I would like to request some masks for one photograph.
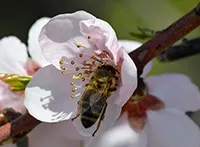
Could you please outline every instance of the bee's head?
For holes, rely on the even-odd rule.
[[[103,83],[108,81],[115,76],[115,75],[117,71],[115,68],[109,65],[101,65],[103,66],[99,66],[96,72],[95,77],[96,77],[98,81]]]

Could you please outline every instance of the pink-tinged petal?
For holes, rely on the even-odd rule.
[[[106,22],[100,19],[91,19],[89,20],[85,20],[80,22],[80,25],[81,31],[85,37],[88,37],[89,35],[90,39],[89,40],[100,50],[106,50],[109,52],[111,52],[114,57],[115,57],[119,48],[118,45],[117,38],[115,32],[110,25]]]
[[[76,115],[77,108],[77,103],[80,97],[80,93],[75,93],[75,94],[74,98],[71,97],[72,93],[72,88],[70,84],[72,75],[70,74],[62,75],[62,73],[52,65],[50,65],[43,68],[42,68],[37,72],[35,74],[33,78],[29,83],[25,91],[25,101],[24,103],[30,114],[34,116],[37,119],[44,122],[56,122],[70,119]],[[76,84],[79,85],[79,81],[78,80],[73,82]],[[77,92],[82,92],[80,88],[80,91],[78,90]]]
[[[121,79],[119,79],[120,81],[119,89],[115,92],[113,92],[111,96],[109,98],[109,103],[114,101],[114,103],[119,105],[122,106],[126,103],[129,98],[130,98],[137,86],[137,69],[134,63],[127,53],[122,49],[120,49],[119,54],[119,62],[123,62],[121,64],[121,69],[120,73]]]
[[[198,126],[188,117],[181,111],[177,109],[173,109],[168,108],[170,109],[165,109],[158,111],[149,111],[148,114],[148,118],[147,123],[145,127],[145,132],[147,132],[148,138],[148,147],[199,147],[200,145],[200,131]]]
[[[135,41],[123,40],[119,40],[118,42],[120,47],[124,47],[124,50],[128,53],[129,53],[140,47],[142,44],[139,42]],[[143,72],[141,76],[142,78],[146,77],[151,70],[153,65],[153,63],[151,60],[149,63],[146,63],[148,64],[144,67]]]
[[[24,99],[23,96],[21,96],[15,93],[10,91],[8,87],[8,85],[4,84],[1,80],[0,82],[0,110],[3,110],[5,108],[12,108],[16,111],[21,113],[25,113],[26,111],[26,110],[23,104]]]
[[[95,134],[95,136],[97,136],[101,134],[107,130],[113,125],[120,115],[121,111],[121,107],[117,105],[114,105],[108,104],[106,109],[105,116],[103,120],[101,122],[100,128],[98,130]],[[79,117],[73,121],[74,124],[77,129],[80,133],[81,134],[85,136],[92,136],[92,134],[93,134],[97,127],[97,122],[98,124],[99,118],[97,121],[93,126],[87,129],[85,128],[84,127],[81,122],[80,117]]]
[[[4,37],[4,38],[0,40],[0,73],[11,73],[15,74],[26,75],[27,74],[25,68],[25,64],[28,58],[27,51],[25,44],[20,41],[17,37],[13,36],[8,36],[10,37]]]
[[[50,18],[46,17],[45,17],[38,19],[31,27],[28,34],[28,50],[33,60],[34,60],[41,66],[45,66],[49,64],[44,57],[42,53],[41,48],[39,44],[38,38],[42,28],[43,28],[43,26],[47,24],[49,22]]]
[[[188,77],[182,74],[164,74],[162,75],[156,76],[152,76],[145,79],[146,84],[147,82],[149,92],[150,94],[155,96],[160,99],[164,102],[166,107],[171,108],[176,108],[185,112],[186,111],[195,111],[199,109],[200,109],[200,92],[197,86],[194,84],[192,82]]]
[[[68,124],[65,120],[65,122],[52,124],[43,123],[38,126],[28,135],[29,139],[29,147],[66,147],[80,147],[81,141],[76,139],[74,140],[67,137],[69,136],[66,136],[67,133],[72,135],[75,133],[73,132],[67,132],[71,130],[68,126]]]
[[[74,56],[79,54],[83,52],[90,52],[90,50],[85,49],[81,47],[79,48],[76,46],[80,44],[84,46],[85,48],[90,48],[90,44],[88,40],[89,39],[85,37],[81,34],[80,29],[79,22],[83,20],[86,20],[95,18],[95,17],[88,13],[84,11],[77,11],[77,12],[69,14],[62,14],[55,17],[50,20],[43,28],[40,34],[39,38],[39,42],[42,49],[44,55],[47,60],[53,64],[58,68],[60,68],[59,66],[59,62],[61,58],[75,59],[74,58]]]
[[[127,120],[127,117],[122,116],[124,117],[122,118],[121,118],[117,121],[116,125],[108,130],[108,131],[101,135],[91,139],[86,145],[86,147],[146,147],[147,145],[147,135],[143,132],[142,131],[138,133],[133,130],[130,126]],[[124,120],[121,120],[122,119]]]

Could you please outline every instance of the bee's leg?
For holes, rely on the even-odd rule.
[[[104,115],[107,107],[107,103],[106,103],[103,108],[102,112],[99,119],[96,129],[93,133],[92,135],[93,137],[98,130],[99,130],[101,123],[101,122],[104,118]]]
[[[73,121],[80,116],[79,112],[75,117],[71,119]]]

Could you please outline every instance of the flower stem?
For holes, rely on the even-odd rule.
[[[175,22],[167,28],[155,34],[155,36],[151,39],[145,43],[140,47],[136,50],[130,53],[129,54],[132,59],[135,63],[137,67],[139,76],[141,74],[145,65],[151,60],[157,56],[168,47],[173,44],[177,41],[196,28],[200,25],[200,5],[199,3],[196,7],[184,16]]]

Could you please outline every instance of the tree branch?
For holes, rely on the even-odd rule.
[[[144,67],[148,62],[161,53],[164,49],[168,47],[188,33],[193,30],[200,25],[200,5],[194,8],[194,9],[179,20],[174,23],[166,29],[158,33],[150,40],[144,44],[139,48],[135,51],[130,53],[131,58],[133,59],[139,71],[139,73],[141,73]],[[32,129],[40,123],[41,122],[37,120],[30,115],[26,114],[19,117],[13,121],[6,124],[0,127],[0,143],[1,143],[9,138],[19,134],[23,132],[30,131],[28,130]]]
[[[19,134],[24,132],[28,132],[31,128],[32,129],[38,125],[41,122],[37,120],[30,115],[30,114],[27,113],[23,115],[14,120],[14,121],[7,123],[4,125],[0,127],[0,143],[1,143],[6,140]]]
[[[162,51],[168,47],[173,44],[177,41],[196,28],[200,25],[200,4],[198,4],[194,9],[184,16],[171,25],[169,27],[158,33],[151,39],[144,44],[136,50],[130,53],[129,54],[132,59],[136,65],[138,70],[138,71],[139,76],[142,72],[145,65],[151,60],[155,57],[159,55]]]

